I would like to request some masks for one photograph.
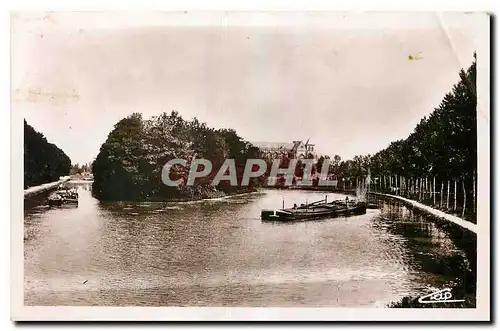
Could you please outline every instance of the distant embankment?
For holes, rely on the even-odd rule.
[[[289,186],[285,187],[273,186],[263,186],[264,188],[269,189],[277,189],[298,190],[310,191],[325,192],[330,192],[334,193],[347,194],[351,195],[356,194],[356,190],[354,189],[342,189],[337,187],[329,186]]]
[[[44,184],[28,188],[24,190],[24,198],[30,198],[39,194],[45,193],[56,188],[61,184],[70,180],[70,176],[64,176],[66,177],[61,177],[61,179],[57,181]]]

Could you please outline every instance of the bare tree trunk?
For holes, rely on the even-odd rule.
[[[420,180],[421,183],[420,188],[420,200],[421,202],[424,198],[425,197],[424,192],[424,181],[422,177]]]
[[[419,193],[420,187],[420,179],[418,178],[416,179],[415,194],[416,198],[414,199],[419,200],[420,192]]]
[[[421,201],[422,197],[422,178],[419,178],[418,194],[418,201]]]
[[[444,186],[444,182],[441,182],[440,198],[440,208],[442,208],[443,204],[443,198]]]
[[[454,180],[454,210],[458,209],[457,208],[457,180]]]
[[[428,179],[426,176],[424,183],[424,201],[427,196],[428,190]]]
[[[475,169],[473,172],[473,211],[475,214],[476,210],[476,178]]]
[[[462,214],[462,218],[464,218],[466,206],[466,193],[465,184],[465,180],[464,180],[465,178],[464,177],[462,181],[463,197],[463,203]]]
[[[433,178],[433,188],[432,192],[433,198],[433,204],[435,207],[436,203],[436,186],[435,175]]]
[[[414,198],[412,199],[418,200],[418,187],[419,179],[417,178],[415,179],[414,188],[414,195],[413,193]]]
[[[450,186],[450,182],[448,179],[447,184],[447,193],[446,208],[448,211],[449,207],[449,202]]]

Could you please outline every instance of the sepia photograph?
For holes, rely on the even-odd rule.
[[[479,12],[142,12],[18,12],[11,12],[11,163],[12,319],[19,320],[361,320],[490,320],[490,36],[490,15]]]

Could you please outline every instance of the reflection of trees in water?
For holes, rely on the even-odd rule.
[[[378,201],[381,208],[381,216],[376,221],[375,226],[382,226],[391,233],[406,238],[405,243],[417,264],[422,270],[436,276],[443,285],[454,287],[454,295],[458,298],[475,293],[476,283],[476,236],[446,221],[427,217],[422,213],[406,207],[401,202],[391,201]]]

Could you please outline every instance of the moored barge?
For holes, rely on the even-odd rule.
[[[338,200],[327,203],[326,199],[317,202],[286,209],[262,210],[261,213],[261,220],[272,221],[291,221],[306,220],[337,217],[341,216],[360,215],[366,213],[367,205],[365,202],[361,201]]]

